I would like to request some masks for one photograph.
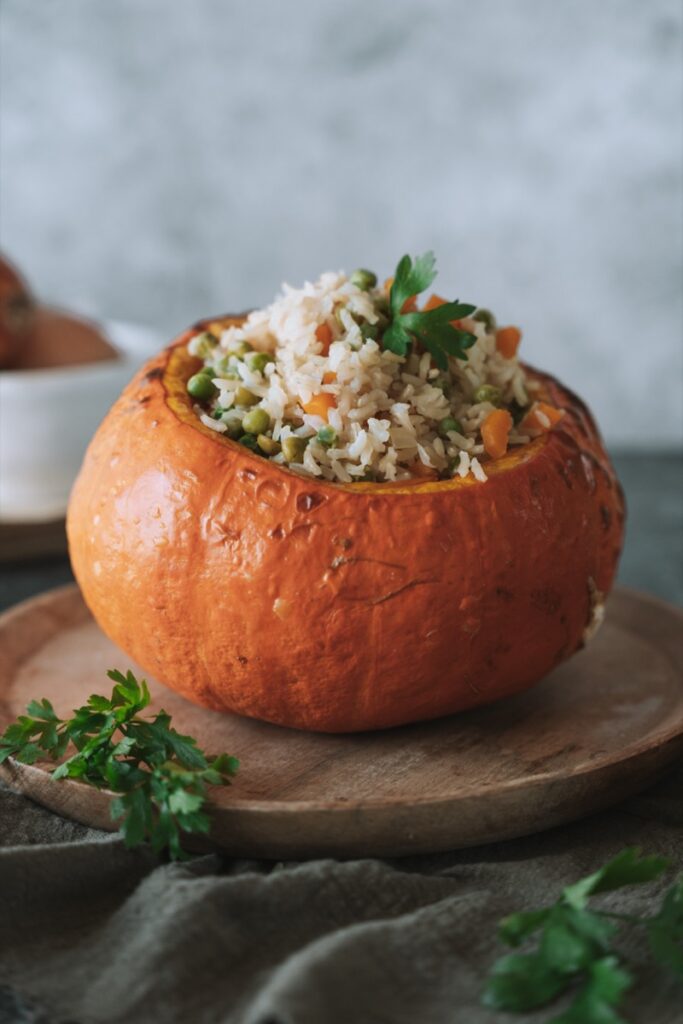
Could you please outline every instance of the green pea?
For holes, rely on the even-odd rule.
[[[316,436],[318,441],[325,446],[328,447],[332,446],[337,440],[337,435],[334,429],[330,425],[325,425],[319,429]]]
[[[213,379],[216,375],[215,368],[212,364],[208,364],[201,368],[198,373],[206,375]]]
[[[207,374],[201,372],[191,376],[187,383],[187,390],[190,395],[199,401],[204,402],[208,401],[216,395],[218,390]]]
[[[224,356],[215,361],[213,368],[215,372],[215,375],[224,379],[239,379],[239,376],[231,364],[230,357]]]
[[[348,311],[344,305],[340,305],[335,308],[334,313],[334,317],[336,322],[338,326],[341,331],[346,331],[347,329],[346,325],[343,320],[341,315],[342,311],[346,311],[349,316],[354,319],[353,315]]]
[[[240,341],[232,343],[228,350],[231,355],[242,356],[253,350],[253,346],[248,341]]]
[[[498,387],[491,385],[482,385],[475,390],[473,397],[475,403],[479,403],[488,402],[494,405],[500,405],[502,397],[501,391]]]
[[[376,286],[377,282],[377,275],[371,271],[364,268],[358,268],[351,273],[350,278],[350,283],[363,291],[368,291]]]
[[[245,432],[257,435],[266,432],[270,425],[270,417],[264,408],[254,408],[245,414],[242,421],[242,425]]]
[[[271,456],[278,454],[280,452],[281,448],[280,444],[271,437],[265,434],[260,433],[257,438],[257,442],[258,446],[266,455]]]
[[[439,432],[444,435],[454,431],[460,434],[463,434],[463,428],[461,422],[452,417],[445,417],[439,424]]]
[[[286,461],[289,463],[293,462],[298,463],[302,461],[307,444],[307,439],[294,435],[290,435],[282,440],[282,452]]]
[[[519,424],[526,414],[528,410],[528,403],[525,407],[516,401],[518,400],[513,400],[508,409],[515,425]]]
[[[241,417],[232,410],[226,409],[218,405],[214,410],[213,415],[214,419],[222,421],[227,426],[227,435],[234,438],[240,436],[243,432],[241,424]]]
[[[371,339],[376,340],[379,334],[379,326],[376,324],[370,324],[365,322],[361,325],[360,330],[361,334],[364,339]]]
[[[274,362],[274,357],[268,353],[262,352],[256,352],[249,355],[245,361],[251,371],[262,373],[268,363]]]
[[[251,450],[260,454],[257,438],[254,434],[246,433],[239,438],[239,443]]]
[[[235,396],[235,404],[239,406],[250,406],[258,404],[260,400],[258,396],[248,389],[242,386],[241,386],[236,389]]]
[[[484,324],[486,329],[487,333],[495,332],[497,324],[495,316],[490,310],[483,308],[476,310],[473,316],[473,319]]]
[[[193,340],[193,344],[192,348],[195,354],[201,358],[208,358],[213,352],[218,345],[218,341],[212,333],[205,331],[198,335]]]
[[[242,424],[240,420],[236,418],[233,418],[222,421],[226,424],[227,428],[224,436],[226,436],[234,440],[238,439],[242,436],[243,432]]]

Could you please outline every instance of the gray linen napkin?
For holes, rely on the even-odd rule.
[[[480,990],[490,964],[503,951],[495,937],[497,919],[511,911],[553,900],[564,884],[588,872],[628,844],[667,854],[683,866],[683,765],[655,788],[610,812],[534,837],[460,852],[400,860],[320,861],[284,864],[205,855],[184,864],[161,864],[146,850],[127,852],[118,838],[65,821],[0,786],[0,1024],[124,1024],[392,1024],[496,1024],[548,1020],[548,1011],[522,1017],[495,1014],[479,1006]],[[673,1024],[683,1021],[683,988],[644,962],[638,941],[626,939],[639,976],[624,1013],[633,1024]],[[615,908],[654,911],[662,886],[614,897]]]

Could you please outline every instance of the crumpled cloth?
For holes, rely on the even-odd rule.
[[[162,863],[145,848],[128,852],[118,837],[60,819],[0,784],[0,1024],[157,1024],[493,1024],[546,1021],[554,1015],[547,1009],[525,1017],[494,1013],[480,1006],[480,993],[490,966],[505,950],[495,937],[498,919],[512,911],[553,902],[564,885],[593,870],[628,844],[670,856],[680,870],[683,865],[683,769],[682,765],[652,789],[609,812],[536,836],[459,852],[402,859],[281,863],[239,860],[211,853],[180,864]],[[622,1012],[632,1024],[679,1024],[683,1019],[683,986],[651,964],[636,933],[625,937],[624,947],[638,979]],[[669,879],[614,896],[610,906],[623,911],[654,912]]]

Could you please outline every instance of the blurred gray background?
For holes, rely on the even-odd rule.
[[[400,254],[434,248],[440,267],[438,290],[494,308],[500,319],[523,326],[525,358],[556,373],[589,400],[613,446],[676,447],[683,437],[681,6],[678,0],[342,0],[250,0],[3,0],[0,10],[2,73],[0,132],[2,245],[45,298],[86,313],[156,325],[169,337],[200,316],[268,302],[284,278],[294,284],[325,269],[366,265],[388,275]]]

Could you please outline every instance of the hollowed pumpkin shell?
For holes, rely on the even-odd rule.
[[[69,505],[68,530],[73,568],[88,605],[105,633],[148,672],[196,703],[303,729],[342,732],[380,728],[448,714],[522,691],[579,648],[601,612],[602,601],[612,585],[623,536],[624,504],[621,490],[590,413],[577,398],[549,376],[529,370],[542,384],[547,399],[567,411],[558,428],[486,466],[487,483],[468,478],[442,482],[335,485],[296,475],[204,427],[194,413],[184,384],[200,363],[185,352],[190,331],[143,367],[108,414],[90,445]]]

